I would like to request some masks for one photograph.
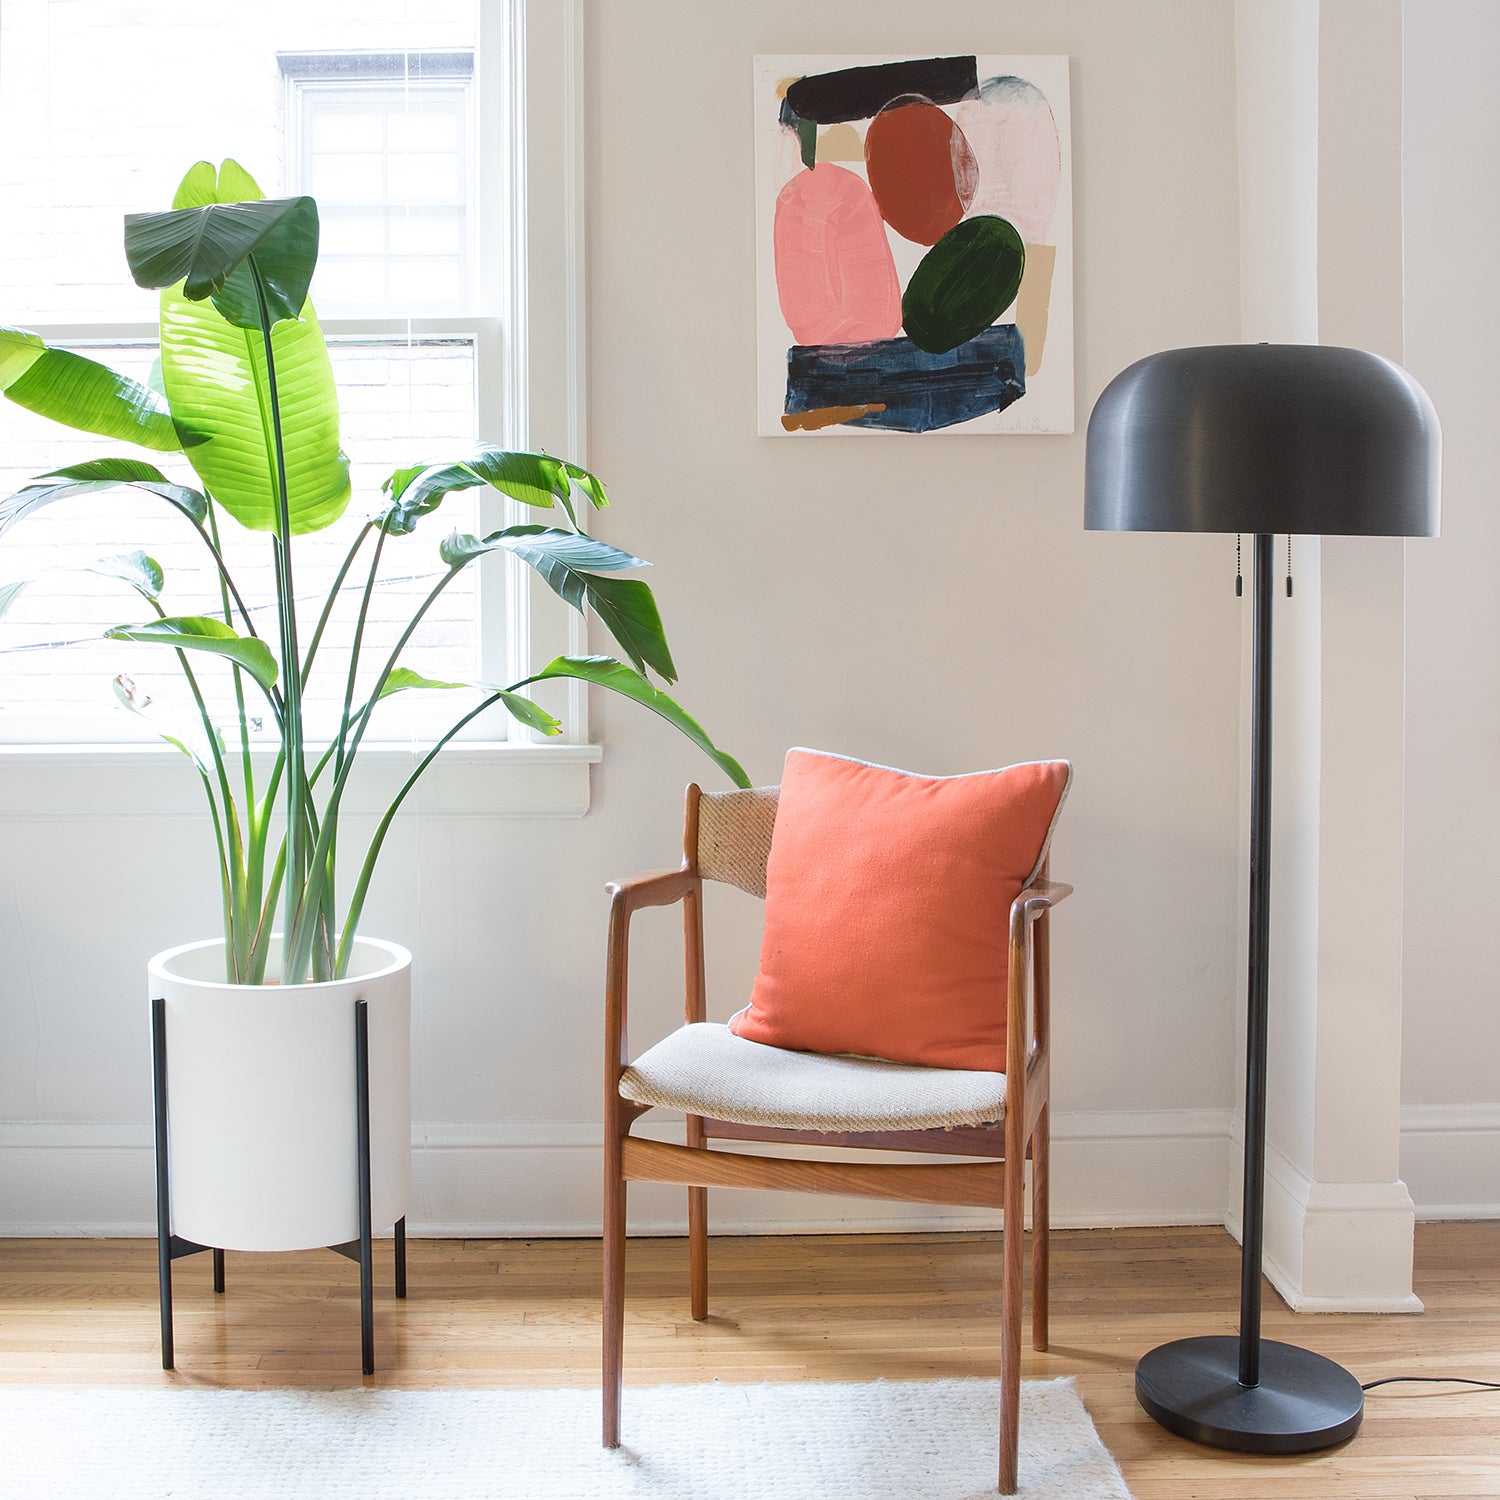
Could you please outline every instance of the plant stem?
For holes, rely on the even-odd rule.
[[[290,936],[298,922],[305,900],[304,880],[307,872],[305,813],[306,788],[303,745],[301,660],[297,640],[292,570],[291,527],[284,442],[275,369],[272,332],[262,276],[252,254],[248,262],[256,292],[267,373],[276,474],[277,529],[273,536],[278,618],[281,639],[284,710],[283,738],[287,756],[287,835],[288,853],[285,886],[286,908],[284,931]],[[290,969],[290,949],[284,955],[282,980],[298,982],[304,974]]]
[[[340,939],[333,978],[342,978],[346,971],[354,938],[371,878],[388,829],[405,798],[434,759],[456,734],[476,717],[501,700],[501,694],[494,693],[484,699],[479,705],[459,719],[430,749],[408,777],[388,807],[373,835],[360,871]]]

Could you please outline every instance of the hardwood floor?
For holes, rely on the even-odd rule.
[[[1051,1351],[1024,1354],[1025,1378],[1071,1375],[1138,1500],[1337,1500],[1467,1500],[1500,1496],[1500,1394],[1445,1386],[1389,1386],[1370,1392],[1363,1430],[1342,1450],[1290,1459],[1254,1458],[1202,1449],[1163,1432],[1135,1406],[1133,1362],[1155,1343],[1190,1334],[1234,1331],[1237,1309],[1238,1247],[1215,1228],[1055,1232]],[[994,1375],[998,1359],[999,1254],[996,1236],[971,1235],[721,1239],[712,1244],[711,1320],[695,1325],[687,1315],[687,1242],[642,1239],[631,1243],[626,1334],[626,1386],[695,1380],[888,1379]],[[154,1241],[0,1240],[0,1384],[338,1387],[359,1384],[357,1267],[327,1252],[227,1256],[227,1295],[214,1298],[208,1256],[175,1263],[177,1372],[159,1370]],[[597,1241],[411,1241],[409,1300],[391,1298],[389,1242],[377,1246],[376,1385],[415,1387],[590,1384],[597,1382],[599,1250]],[[1415,1279],[1423,1316],[1293,1315],[1268,1291],[1263,1332],[1339,1359],[1363,1382],[1391,1375],[1461,1374],[1500,1382],[1500,1222],[1418,1226]]]

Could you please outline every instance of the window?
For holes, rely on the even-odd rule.
[[[581,458],[581,394],[562,366],[578,347],[576,256],[538,237],[577,222],[575,75],[577,0],[526,7],[523,0],[389,0],[362,8],[268,0],[246,12],[141,0],[127,10],[87,0],[8,0],[0,10],[0,129],[11,144],[0,166],[8,229],[0,244],[1,319],[147,380],[155,354],[154,297],[131,286],[119,244],[122,213],[164,206],[191,161],[235,156],[273,197],[307,191],[319,199],[323,243],[312,291],[340,385],[342,444],[353,462],[355,498],[344,521],[298,542],[298,595],[321,595],[361,518],[378,503],[380,480],[399,464],[452,453],[477,437]],[[171,666],[151,649],[98,639],[103,628],[140,617],[140,600],[83,567],[99,556],[143,548],[164,566],[173,613],[209,612],[218,590],[182,520],[150,500],[121,491],[39,509],[0,541],[0,582],[41,573],[0,620],[0,741],[108,743],[141,737],[141,727],[115,705],[109,682],[120,671],[142,679],[159,700],[179,690]],[[461,576],[402,659],[436,679],[520,677],[525,662],[579,646],[578,627],[494,560]],[[440,567],[436,546],[449,529],[484,531],[511,519],[508,501],[471,491],[454,495],[408,539],[388,545],[375,614],[391,634]],[[154,455],[60,429],[0,400],[0,495],[57,465],[108,452]],[[377,732],[397,742],[429,736],[452,720],[445,695],[404,694],[382,707]],[[561,691],[553,703],[570,738],[584,738],[582,693]],[[476,738],[531,737],[504,717],[472,727]],[[224,543],[270,562],[264,536],[246,534]],[[547,255],[536,287],[520,275],[529,251]],[[313,681],[329,714],[343,685]],[[553,194],[545,217],[527,212],[527,195]],[[524,113],[539,106],[555,114],[532,133]],[[351,630],[353,602],[326,639]],[[534,372],[530,350],[553,348]],[[549,169],[529,180],[528,157]]]

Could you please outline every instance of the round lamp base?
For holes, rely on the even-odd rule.
[[[1136,1368],[1136,1395],[1145,1411],[1168,1430],[1206,1445],[1246,1452],[1276,1454],[1308,1452],[1330,1447],[1349,1439],[1361,1424],[1364,1394],[1357,1380],[1339,1364],[1305,1349],[1273,1341],[1260,1343],[1259,1385],[1247,1388],[1239,1383],[1239,1338],[1231,1336],[1208,1336],[1176,1341],[1156,1348],[1141,1358]]]

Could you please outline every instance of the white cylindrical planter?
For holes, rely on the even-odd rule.
[[[247,985],[226,982],[223,940],[194,943],[160,953],[149,964],[150,996],[164,998],[171,1231],[200,1245],[239,1250],[290,1250],[343,1244],[360,1238],[356,1098],[355,1001],[367,1000],[370,1084],[372,1227],[387,1228],[406,1215],[410,1189],[410,953],[393,943],[356,939],[346,979],[319,983]],[[280,969],[280,938],[276,938],[266,970],[271,979]]]

